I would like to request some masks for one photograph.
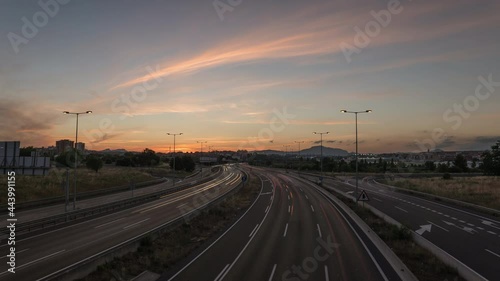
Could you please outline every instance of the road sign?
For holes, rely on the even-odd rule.
[[[241,179],[243,181],[241,182],[246,182],[247,178],[246,174],[245,176],[244,174]]]
[[[362,191],[359,196],[358,195],[357,201],[370,201],[370,200],[365,191],[366,190],[362,190]]]

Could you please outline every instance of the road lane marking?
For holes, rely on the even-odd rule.
[[[271,192],[268,192],[264,193],[259,194],[261,195],[268,195],[273,193]]]
[[[123,227],[123,229],[127,229],[137,225],[141,223],[150,219],[151,218],[147,218],[143,220],[132,224],[127,226]]]
[[[268,280],[269,281],[271,281],[274,275],[277,265],[278,264],[274,264],[271,274]]]
[[[125,219],[124,217],[122,218],[120,218],[106,223],[99,225],[93,228],[100,228],[100,227],[108,225],[121,220]]]
[[[500,229],[500,227],[495,226],[493,222],[483,220],[482,223],[483,224],[489,226],[493,228]]]
[[[51,257],[66,251],[65,249],[54,253],[40,258],[29,262],[16,267],[16,270],[18,270],[25,267],[30,265],[34,263],[36,263],[40,261]],[[9,271],[5,271],[5,272],[0,273],[0,276],[8,272],[10,273]]]
[[[217,186],[222,183],[223,183],[229,178],[233,176],[233,174],[232,174],[222,179],[207,185],[201,188],[196,190],[189,191],[186,193],[178,196],[174,196],[178,193],[181,193],[187,191],[185,190],[189,190],[189,187],[188,189],[165,195],[160,197],[162,199],[165,197],[172,197],[167,200],[156,204],[151,206],[148,206],[144,208],[135,211],[132,213],[143,213],[157,209],[181,200],[195,195],[203,192]]]
[[[384,280],[385,281],[389,281],[389,280],[382,269],[377,261],[367,246],[352,225],[347,219],[345,216],[338,208],[324,193],[319,193],[323,195],[323,197],[331,203],[331,207],[332,205],[342,217],[347,224],[356,236],[361,244],[364,248],[368,254],[375,265],[380,274]]]
[[[288,200],[290,200],[290,195],[288,195]]]
[[[267,213],[269,209],[270,206],[268,205],[265,211],[265,213]]]
[[[312,212],[316,212],[314,210],[314,208],[311,204],[311,208]]]
[[[290,213],[290,208],[291,208],[289,204],[288,209],[288,213]]]
[[[319,224],[317,224],[317,228],[319,235],[320,239],[322,236],[321,230]]]
[[[170,281],[177,277],[177,276],[193,263],[210,249],[230,231],[234,228],[234,226],[238,224],[252,208],[256,203],[259,199],[255,199],[251,206],[247,209],[239,219],[233,224],[221,235],[211,244],[200,253],[187,264],[171,277],[171,278],[167,280]],[[262,192],[264,188],[264,182],[260,176],[259,177],[261,180],[261,188],[260,192]],[[261,222],[262,224],[267,216],[267,213]],[[260,228],[260,226],[256,229],[256,233]],[[254,236],[253,236],[248,240],[252,241],[252,240]],[[247,242],[246,246],[244,247],[246,248],[250,242]],[[273,204],[273,201],[271,201],[271,204]],[[240,256],[242,252],[240,252],[239,256]],[[273,192],[274,190],[274,185],[273,187]],[[232,267],[230,265],[230,267],[228,270]]]
[[[27,249],[26,249],[19,251],[16,252],[16,256],[18,254],[26,251],[30,249],[29,248]],[[0,258],[0,259],[7,258],[7,256],[5,255],[1,257]]]
[[[484,250],[500,258],[500,255],[490,250],[486,249]]]
[[[394,207],[406,213],[407,213],[409,212],[397,206]]]
[[[496,235],[496,233],[492,231],[486,231],[491,234]]]
[[[252,237],[254,233],[259,225],[260,224],[257,224],[252,231],[249,236],[250,237]]]
[[[219,274],[214,280],[215,281],[221,280],[219,279],[227,269],[229,266],[229,264],[227,264]]]
[[[329,281],[328,267],[326,265],[324,266],[325,270],[325,281]]]
[[[429,223],[447,232],[448,232],[450,231],[446,229],[430,221],[426,221]]]
[[[308,201],[309,199],[307,195],[306,194],[305,196]]]
[[[287,222],[284,232],[283,237],[286,237],[288,227],[288,223]]]
[[[379,199],[372,196],[372,199],[377,200],[375,201],[383,202],[383,201]]]

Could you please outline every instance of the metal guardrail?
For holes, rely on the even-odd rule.
[[[500,216],[500,210],[495,209],[467,202],[441,196],[429,193],[422,192],[414,190],[398,187],[382,183],[374,179],[374,181],[378,184],[386,187],[397,192],[416,196],[422,198],[438,201],[444,202],[453,205],[461,207],[465,207],[476,211],[489,214],[497,217]]]
[[[16,210],[23,210],[35,208],[43,206],[47,206],[66,202],[64,196],[56,196],[58,197],[53,197],[39,200],[16,203]],[[123,185],[106,189],[96,190],[77,193],[77,200],[87,199],[90,198],[114,193],[122,191],[130,190],[130,185]],[[167,180],[163,179],[156,179],[137,183],[133,183],[135,188],[140,188],[162,183]],[[0,205],[0,214],[3,214],[7,213],[7,205]],[[72,193],[71,196],[72,199]]]
[[[230,196],[234,195],[236,193],[245,185],[241,181],[238,185],[218,197],[212,201],[208,202],[201,206],[192,210],[186,214],[156,227],[132,238],[116,245],[78,262],[53,273],[38,280],[72,280],[81,278],[87,275],[87,273],[93,271],[95,267],[110,260],[112,258],[120,255],[121,249],[136,249],[140,244],[142,239],[149,236],[157,235],[174,228],[184,223],[186,220],[191,219],[197,216],[203,211],[218,205],[226,200]],[[249,174],[243,170],[239,170],[243,173],[249,178]],[[80,270],[80,272],[75,272],[76,270]],[[87,269],[81,269],[85,267]]]
[[[165,195],[171,194],[190,187],[194,183],[192,182],[181,184],[174,188],[169,188],[169,189],[156,192],[118,201],[103,205],[87,208],[49,217],[35,220],[23,223],[16,224],[16,233],[21,234],[44,229],[58,225],[81,219],[89,218],[108,213],[132,207],[155,200]],[[221,168],[217,173],[201,180],[194,182],[197,183],[204,183],[213,180],[223,172]],[[4,234],[8,234],[9,229],[5,229],[0,233]]]
[[[16,203],[16,209],[20,210],[23,209],[29,209],[44,206],[52,205],[65,202],[65,196],[58,196],[49,198],[31,201]],[[96,190],[77,193],[77,200],[87,199],[90,198],[115,193],[117,192],[130,190],[131,186],[130,183],[126,185],[122,185],[109,188]],[[141,182],[132,182],[135,189],[149,186],[157,184],[163,183],[167,180],[164,178],[155,179]],[[6,214],[8,205],[2,204],[0,207],[0,214]],[[195,176],[199,175],[199,170],[193,174],[184,177],[184,180],[189,180]],[[212,172],[217,169],[221,169],[219,165],[212,167]],[[70,194],[71,199],[73,194]],[[175,180],[180,178],[174,178]]]

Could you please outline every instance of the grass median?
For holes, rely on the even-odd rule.
[[[481,176],[477,177],[457,177],[449,179],[443,179],[442,177],[420,178],[397,178],[393,180],[387,180],[386,183],[390,185],[407,189],[431,194],[462,201],[482,206],[500,210],[500,177],[490,176]]]
[[[457,271],[444,263],[431,253],[414,242],[411,236],[411,230],[406,227],[399,227],[388,223],[373,213],[368,209],[356,204],[351,200],[343,196],[336,196],[341,200],[350,208],[362,219],[366,222],[371,229],[383,240],[419,280],[432,281],[459,281],[466,280],[459,276]]]
[[[210,238],[220,234],[230,225],[253,203],[261,188],[261,182],[257,176],[252,175],[249,179],[248,183],[238,192],[220,204],[208,210],[202,212],[197,216],[186,223],[169,231],[153,241],[148,237],[143,239],[140,246],[136,252],[131,252],[119,258],[115,258],[110,262],[98,267],[97,270],[81,280],[82,281],[119,280],[129,280],[134,277],[147,270],[160,274],[168,270],[176,263],[180,261],[206,242]]]

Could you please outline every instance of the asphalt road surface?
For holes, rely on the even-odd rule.
[[[236,186],[241,182],[241,173],[235,169],[226,167],[221,176],[214,180],[198,186],[167,195],[158,200],[122,211],[65,227],[38,235],[20,239],[16,241],[16,265],[15,274],[8,272],[7,259],[8,249],[5,238],[0,247],[0,280],[37,280],[49,277],[54,273],[74,264],[100,253],[114,246],[135,238],[150,230],[157,228],[172,220],[178,218],[212,200],[221,196]]]
[[[373,178],[359,179],[359,191],[365,190],[370,200],[369,204],[401,223],[408,226],[413,230],[448,253],[479,274],[486,280],[500,280],[500,222],[497,218],[461,207],[453,206],[442,202],[432,201],[414,196],[397,192],[387,186],[377,183]],[[334,187],[354,196],[355,180],[351,179],[342,182],[329,178],[324,178],[324,187]],[[307,176],[306,177],[317,181],[318,177]]]
[[[350,219],[345,218],[345,214],[341,211],[313,186],[283,174],[252,169],[260,174],[262,188],[258,198],[242,217],[215,241],[187,259],[161,277],[162,281],[187,280],[209,280],[213,281],[232,280],[284,280],[315,280],[400,280],[385,259]]]

